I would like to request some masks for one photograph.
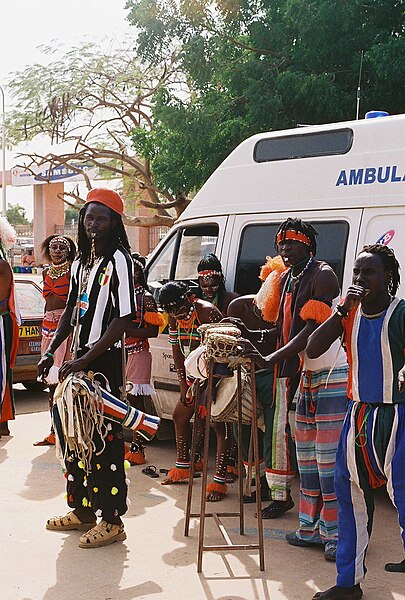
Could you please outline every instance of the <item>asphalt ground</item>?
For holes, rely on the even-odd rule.
[[[104,548],[85,550],[78,548],[79,532],[62,533],[46,531],[45,524],[48,517],[65,514],[64,479],[53,448],[33,447],[32,443],[46,434],[49,428],[46,394],[25,392],[20,385],[16,391],[17,419],[10,423],[11,436],[0,439],[0,478],[2,490],[0,496],[0,600],[130,600],[136,599],[163,600],[309,600],[315,592],[335,584],[335,564],[325,561],[321,549],[291,547],[285,541],[285,534],[297,527],[298,481],[294,483],[293,495],[297,505],[280,519],[264,522],[265,559],[266,570],[260,573],[256,551],[209,552],[204,554],[202,575],[197,573],[198,519],[192,518],[189,538],[183,536],[185,506],[187,485],[160,486],[163,475],[155,479],[142,474],[140,465],[129,469],[131,505],[124,519],[128,540]],[[365,600],[405,600],[405,575],[384,572],[384,562],[402,560],[403,553],[396,513],[383,490],[377,494],[374,528],[367,559],[368,573],[363,586]],[[234,543],[254,543],[257,538],[255,507],[249,504],[246,508],[246,536],[239,536],[237,518],[223,519]],[[146,449],[148,464],[169,468],[175,463],[174,441],[154,441]],[[206,542],[211,544],[224,542],[210,518],[206,520]],[[235,485],[230,487],[230,494],[221,504],[220,510],[233,511],[237,509],[237,489]],[[198,513],[201,481],[196,479],[193,510]]]

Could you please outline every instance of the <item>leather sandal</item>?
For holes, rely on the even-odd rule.
[[[74,530],[87,531],[96,525],[96,521],[89,523],[85,523],[79,520],[73,511],[69,511],[66,515],[49,519],[46,524],[46,529],[56,531],[63,531]]]
[[[51,432],[51,433],[47,435],[44,439],[33,443],[33,446],[54,446],[56,443],[55,434]]]
[[[127,538],[123,524],[119,525],[107,523],[104,519],[101,522],[81,536],[79,539],[79,548],[95,548],[109,545],[115,542],[123,541]]]

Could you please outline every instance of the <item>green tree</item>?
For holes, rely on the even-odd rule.
[[[361,57],[363,52],[361,115],[372,108],[382,108],[394,114],[404,111],[403,57],[405,53],[403,10],[401,0],[282,0],[184,0],[179,3],[165,0],[128,0],[129,19],[138,31],[138,52],[153,63],[177,52],[188,91],[172,89],[156,96],[152,111],[154,132],[134,131],[133,138],[137,151],[148,153],[152,163],[152,171],[160,185],[170,187],[182,185],[186,191],[199,186],[228,153],[247,135],[270,130],[294,127],[299,123],[312,124],[354,119],[356,115],[356,97]]]
[[[9,202],[8,207],[6,212],[6,216],[9,222],[13,225],[18,225],[29,224],[29,221],[26,217],[26,211],[24,207],[19,204],[11,205]]]

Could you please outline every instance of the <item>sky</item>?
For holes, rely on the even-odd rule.
[[[45,64],[52,59],[42,55],[38,47],[42,45],[59,44],[68,49],[86,40],[96,42],[108,39],[122,40],[133,30],[126,19],[128,11],[124,9],[126,0],[69,0],[69,2],[60,2],[53,0],[2,0],[0,47],[0,84],[6,92],[6,113],[11,101],[7,94],[6,84],[13,72],[19,71],[36,62]],[[14,188],[7,186],[7,203],[23,205],[27,212],[27,216],[31,219],[33,215],[31,187]],[[13,153],[7,151],[6,166],[7,170],[13,166]]]

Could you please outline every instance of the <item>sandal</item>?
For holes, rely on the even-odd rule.
[[[101,522],[93,527],[79,538],[79,548],[93,548],[105,546],[120,541],[124,541],[127,537],[123,525],[110,524],[103,520]]]
[[[228,485],[214,482],[212,482],[206,486],[206,498],[208,502],[217,502],[223,500],[227,493],[227,486]]]
[[[79,520],[73,511],[69,511],[66,515],[59,517],[55,517],[48,520],[46,524],[46,529],[56,531],[63,531],[74,530],[87,531],[96,525],[96,521],[89,523],[85,523]]]
[[[48,435],[42,440],[33,443],[33,446],[54,446],[56,443],[55,434],[51,432],[49,435]]]
[[[159,473],[157,473],[157,468],[153,464],[142,469],[142,473],[152,478],[157,478],[159,477]]]
[[[146,460],[145,457],[144,446],[133,441],[126,451],[123,459],[130,461],[131,466],[145,464]]]

